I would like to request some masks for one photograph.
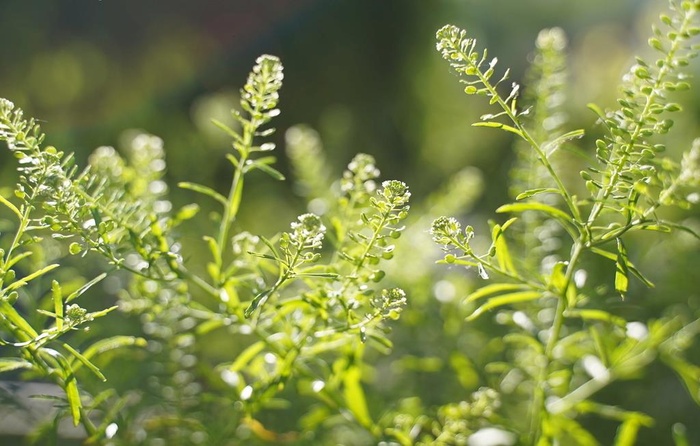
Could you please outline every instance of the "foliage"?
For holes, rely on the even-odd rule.
[[[645,321],[628,318],[623,307],[635,300],[634,278],[649,288],[654,285],[632,261],[643,232],[699,235],[664,209],[676,206],[686,210],[695,205],[700,174],[700,138],[679,162],[663,156],[663,138],[674,124],[667,116],[681,109],[670,96],[689,87],[684,69],[696,52],[698,0],[674,3],[649,43],[661,56],[652,64],[640,58],[623,80],[618,109],[607,111],[591,106],[598,119],[595,159],[584,158],[583,185],[566,176],[565,152],[585,130],[565,131],[566,40],[561,29],[544,30],[539,37],[523,109],[516,82],[502,95],[508,70],[493,83],[497,63],[458,27],[446,26],[437,32],[437,47],[470,95],[485,96],[496,109],[474,125],[505,130],[518,138],[512,188],[515,200],[498,208],[497,213],[517,215],[500,223],[490,222],[490,241],[449,214],[463,212],[480,194],[480,179],[470,170],[463,170],[409,216],[410,191],[402,181],[382,180],[372,155],[356,154],[338,180],[332,181],[317,133],[303,125],[286,132],[288,154],[300,189],[310,207],[276,235],[251,234],[238,222],[246,185],[258,170],[279,182],[286,178],[275,166],[272,120],[277,116],[284,69],[278,57],[259,56],[240,94],[240,109],[232,112],[236,127],[213,121],[233,141],[227,158],[234,173],[227,194],[194,182],[181,182],[179,188],[202,195],[219,208],[209,227],[194,203],[175,208],[167,196],[163,140],[150,134],[134,134],[123,158],[113,147],[98,147],[81,171],[71,155],[46,145],[39,126],[9,101],[0,99],[0,136],[17,160],[19,179],[13,194],[4,192],[0,260],[0,330],[3,348],[0,371],[22,379],[54,381],[64,392],[56,418],[66,417],[84,429],[88,443],[127,444],[472,444],[596,444],[600,441],[581,419],[591,413],[620,423],[614,444],[634,444],[639,430],[654,423],[646,413],[598,401],[597,394],[617,382],[638,377],[657,359],[673,369],[698,403],[699,367],[686,357],[700,324],[693,312],[673,312]],[[377,413],[377,396],[365,391],[382,371],[380,355],[391,352],[393,338],[434,305],[423,297],[434,288],[460,290],[471,283],[462,266],[473,270],[488,284],[472,289],[447,317],[452,331],[477,333],[480,320],[494,312],[505,348],[495,352],[484,347],[481,370],[465,352],[452,352],[448,361],[466,394],[435,408],[415,395]],[[397,347],[401,360],[426,370],[442,367],[440,357],[417,358]],[[117,309],[127,323],[118,335],[99,328],[102,318]],[[445,252],[439,263],[452,266],[448,274],[431,267],[431,247],[423,244],[430,236]],[[58,438],[55,422],[33,437],[34,442]],[[182,237],[182,227],[201,222],[196,242]],[[613,284],[618,304],[610,306],[608,281]],[[120,374],[117,368],[132,361],[139,365]],[[428,336],[423,334],[406,343],[422,344]],[[684,444],[681,427],[674,431],[678,444]],[[95,296],[99,286],[108,297]]]

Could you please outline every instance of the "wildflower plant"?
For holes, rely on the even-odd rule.
[[[308,201],[307,210],[272,234],[257,234],[238,218],[250,175],[266,174],[274,180],[286,180],[275,164],[273,136],[284,76],[280,59],[269,55],[259,56],[240,93],[240,109],[231,111],[237,128],[213,121],[232,140],[227,159],[234,171],[227,191],[194,182],[181,182],[178,187],[205,196],[216,208],[213,227],[194,241],[181,235],[182,228],[202,218],[197,204],[175,207],[168,197],[164,140],[138,132],[121,151],[106,146],[96,149],[81,170],[72,155],[45,144],[41,128],[10,101],[0,99],[0,137],[17,160],[18,182],[13,192],[0,194],[0,372],[21,380],[49,380],[62,389],[55,421],[39,429],[33,441],[56,441],[58,421],[65,416],[82,429],[88,444],[338,444],[426,444],[599,444],[580,416],[594,414],[620,423],[615,445],[633,444],[640,429],[654,422],[646,413],[597,401],[598,392],[621,380],[634,378],[657,359],[674,369],[698,403],[698,367],[684,356],[700,326],[697,315],[668,313],[653,320],[636,321],[606,304],[609,281],[622,307],[636,299],[633,279],[651,288],[652,282],[633,262],[637,232],[682,232],[698,238],[693,230],[662,211],[672,206],[686,210],[695,205],[700,174],[700,139],[678,160],[662,157],[664,137],[681,106],[670,101],[671,93],[690,88],[684,69],[696,52],[698,0],[673,2],[649,43],[661,56],[653,64],[640,58],[624,79],[618,109],[607,111],[591,106],[598,119],[594,161],[584,167],[579,185],[559,162],[563,151],[585,135],[583,130],[565,131],[566,38],[559,28],[541,32],[522,102],[519,87],[462,29],[448,25],[437,32],[437,47],[470,95],[485,96],[494,109],[474,125],[502,129],[518,137],[512,189],[514,201],[496,210],[514,217],[490,224],[490,239],[483,250],[479,224],[469,225],[452,216],[472,205],[482,190],[482,178],[470,167],[459,172],[439,191],[415,207],[405,182],[382,179],[374,157],[360,152],[335,179],[317,133],[304,126],[293,127],[284,134],[297,189]],[[365,391],[374,376],[388,373],[372,361],[393,348],[391,328],[405,324],[411,331],[435,303],[425,297],[454,277],[457,291],[464,283],[461,266],[475,270],[478,281],[487,281],[451,307],[449,331],[467,330],[491,314],[502,327],[504,350],[483,349],[483,370],[471,371],[470,352],[451,352],[450,366],[469,393],[433,408],[411,395],[378,412],[379,397]],[[103,317],[120,317],[127,322],[119,334],[100,331]],[[447,277],[432,264],[431,247],[451,269]],[[608,263],[609,274],[593,271],[594,258]],[[111,368],[113,359],[139,367]],[[466,307],[470,315],[454,325]]]
[[[212,258],[204,270],[187,262],[176,228],[197,214],[199,207],[193,204],[175,210],[167,197],[163,141],[153,135],[135,135],[124,158],[112,147],[100,147],[89,157],[89,166],[80,172],[72,156],[42,144],[44,137],[37,125],[6,99],[0,103],[0,135],[18,159],[20,179],[13,199],[3,196],[1,202],[16,219],[15,235],[2,253],[2,344],[14,349],[16,356],[3,356],[0,371],[28,370],[54,380],[65,392],[65,406],[75,424],[81,423],[91,442],[108,437],[126,444],[186,438],[210,442],[240,425],[257,439],[293,438],[299,434],[275,432],[258,420],[258,413],[270,410],[288,385],[312,396],[328,413],[346,409],[358,425],[377,436],[379,431],[367,407],[361,381],[365,343],[384,350],[388,345],[386,321],[397,320],[406,302],[406,294],[399,288],[374,288],[385,277],[380,265],[391,258],[409,208],[410,191],[403,182],[391,180],[377,184],[379,172],[371,155],[360,154],[349,164],[327,214],[304,213],[291,223],[289,230],[270,237],[237,230],[236,224],[246,177],[256,170],[282,181],[285,177],[273,167],[275,145],[265,140],[275,131],[268,126],[276,115],[284,69],[277,57],[260,56],[241,91],[240,111],[233,111],[241,131],[213,122],[231,137],[233,152],[227,156],[235,171],[227,196],[205,185],[186,182],[179,187],[203,194],[222,206],[216,233],[202,236]],[[146,347],[150,358],[142,364],[150,376],[144,390],[156,399],[112,392],[89,397],[94,384],[78,382],[78,369],[88,369],[100,380],[108,379],[91,360],[103,352],[130,345]],[[103,258],[103,272],[67,293],[54,279],[45,291],[42,279],[62,270],[61,262],[31,265],[32,273],[18,276],[14,268],[42,250],[42,236],[60,243],[66,255]],[[99,340],[80,351],[70,340],[70,333],[119,308],[143,323],[138,336],[117,336]],[[202,374],[196,365],[201,359],[200,340],[215,330],[227,330],[239,340],[229,361],[209,365],[214,373]],[[90,313],[73,301],[107,277],[125,285],[118,293],[118,305]],[[53,312],[38,308],[46,291],[52,295]],[[220,427],[202,414],[219,412],[222,420]],[[221,389],[202,397],[203,385]],[[32,308],[45,318],[33,324]],[[46,318],[54,323],[46,329]]]
[[[584,135],[584,130],[562,131],[566,118],[558,108],[564,93],[562,80],[565,39],[557,29],[544,31],[539,37],[530,83],[533,89],[526,104],[520,103],[519,86],[508,81],[509,73],[497,74],[497,58],[490,58],[464,30],[448,25],[437,31],[437,48],[464,85],[467,95],[485,96],[496,111],[482,116],[474,126],[496,128],[510,132],[520,140],[515,174],[516,200],[497,209],[497,213],[514,215],[503,223],[491,222],[490,246],[483,252],[472,246],[475,229],[447,216],[435,219],[431,231],[435,242],[447,251],[441,263],[473,268],[486,283],[465,296],[473,310],[467,321],[493,314],[510,329],[503,339],[510,353],[506,361],[495,361],[487,366],[495,387],[516,400],[527,401],[527,417],[522,422],[501,420],[493,426],[516,434],[523,444],[599,444],[579,422],[580,414],[594,414],[621,423],[614,444],[634,444],[639,430],[653,422],[646,414],[596,402],[596,393],[619,380],[634,378],[657,357],[677,373],[697,403],[697,368],[681,356],[700,324],[693,315],[666,315],[644,322],[629,320],[603,303],[608,294],[590,279],[585,262],[596,256],[608,260],[613,270],[613,287],[622,305],[635,299],[629,284],[634,279],[651,288],[653,284],[634,264],[626,247],[631,234],[643,231],[669,232],[682,231],[699,237],[691,228],[663,217],[660,209],[671,206],[690,208],[698,186],[690,159],[696,158],[697,140],[679,163],[663,156],[663,137],[673,126],[672,116],[681,106],[669,100],[672,93],[690,88],[684,68],[697,53],[698,15],[700,4],[696,1],[670,2],[670,14],[662,14],[649,43],[659,57],[651,63],[640,57],[623,79],[618,109],[605,111],[591,104],[604,133],[595,141],[595,161],[581,172],[586,191],[582,194],[554,161],[556,152]],[[523,234],[543,225],[556,228],[538,240]],[[554,242],[556,248],[554,261],[545,245]],[[518,384],[508,383],[517,375]],[[677,355],[669,361],[670,351]]]

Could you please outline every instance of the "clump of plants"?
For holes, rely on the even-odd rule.
[[[237,222],[247,179],[258,172],[282,181],[286,179],[275,167],[272,121],[277,115],[284,70],[278,57],[260,56],[241,91],[240,109],[232,111],[238,127],[213,122],[231,138],[231,184],[225,194],[199,182],[179,183],[179,187],[202,195],[218,207],[212,232],[191,243],[180,239],[180,227],[199,217],[196,203],[177,208],[168,200],[163,141],[153,135],[137,134],[122,155],[110,147],[98,147],[82,170],[71,155],[45,144],[41,128],[10,101],[0,99],[0,136],[18,162],[18,182],[13,191],[3,191],[0,237],[0,370],[16,379],[54,382],[65,395],[55,401],[57,419],[39,427],[32,441],[57,440],[59,419],[68,418],[92,444],[373,444],[394,445],[635,444],[641,429],[652,426],[653,418],[637,410],[597,400],[600,392],[622,381],[638,377],[657,360],[674,370],[696,403],[700,403],[700,366],[685,358],[700,327],[699,315],[676,310],[647,321],[628,317],[623,307],[635,301],[637,285],[654,286],[633,258],[642,233],[655,232],[671,237],[700,238],[692,225],[683,223],[666,208],[689,209],[696,204],[700,173],[700,138],[678,159],[664,156],[664,138],[681,108],[671,97],[690,88],[685,69],[697,52],[699,0],[671,2],[649,42],[658,57],[653,62],[639,57],[622,82],[618,108],[606,110],[590,105],[598,120],[591,130],[568,130],[565,112],[566,38],[558,28],[541,32],[524,94],[464,30],[448,25],[437,32],[437,48],[469,95],[485,97],[494,109],[474,125],[499,129],[516,136],[516,164],[512,172],[513,202],[500,206],[485,238],[478,222],[469,225],[453,217],[432,215],[457,213],[474,199],[479,180],[464,171],[410,217],[408,185],[398,180],[382,180],[373,156],[359,153],[333,182],[316,132],[301,125],[286,131],[288,151],[296,181],[309,200],[309,209],[276,235],[253,234]],[[444,252],[440,263],[466,277],[474,271],[479,282],[460,298],[461,330],[471,331],[476,320],[493,316],[503,335],[499,349],[483,348],[477,387],[438,407],[429,407],[411,394],[378,412],[366,387],[375,373],[371,360],[392,350],[392,331],[421,285],[410,264],[421,260],[426,281],[436,272],[423,261],[433,255],[416,240],[428,233]],[[597,438],[582,419],[593,415],[617,422],[615,438]],[[570,159],[565,154],[585,135],[594,139],[593,153]],[[104,316],[125,318],[124,333],[99,330]],[[689,444],[680,424],[673,431],[677,445]],[[461,383],[460,369],[472,364],[462,356],[452,362]],[[217,355],[207,353],[207,342],[219,343]],[[571,165],[580,166],[580,179],[570,176]],[[138,372],[123,369],[137,360]]]

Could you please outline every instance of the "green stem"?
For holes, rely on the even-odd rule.
[[[244,172],[243,168],[248,159],[248,155],[247,151],[242,151],[235,171],[227,201],[219,228],[217,240],[217,245],[219,253],[219,257],[216,261],[220,271],[223,264],[223,259],[226,241],[231,227],[236,218],[240,203],[240,198],[242,194]],[[246,130],[244,137],[246,147],[250,146],[251,135]]]
[[[651,114],[649,110],[659,96],[662,90],[662,86],[669,71],[669,67],[673,66],[676,59],[676,53],[681,49],[681,35],[686,34],[694,13],[686,14],[677,34],[678,38],[673,41],[650,92],[645,96],[646,100],[643,108],[636,120],[636,124],[628,142],[621,147],[622,153],[619,160],[613,164],[613,172],[604,188],[600,189],[590,213],[587,222],[588,228],[593,224],[604,208],[605,203],[612,193],[622,173],[622,171],[629,158],[630,151],[636,144],[641,135],[644,123],[648,121],[646,118]],[[609,161],[619,151],[611,151]]]
[[[474,62],[470,62],[479,80],[485,87],[489,91],[488,95],[497,102],[519,131],[522,138],[536,151],[538,158],[555,182],[566,203],[566,204],[575,220],[580,221],[581,216],[575,202],[560,178],[547,158],[547,156],[539,143],[538,144],[521,123],[511,108],[503,99],[497,91],[495,86],[490,83],[488,79]],[[461,53],[465,60],[471,60],[467,54]]]
[[[568,307],[567,292],[572,281],[574,272],[580,256],[585,248],[584,243],[580,240],[575,243],[565,275],[564,285],[557,296],[558,300],[554,319],[547,342],[544,353],[546,364],[540,370],[534,393],[531,418],[531,428],[530,430],[533,440],[530,444],[537,444],[541,437],[543,432],[543,423],[548,413],[546,406],[546,396],[545,385],[550,367],[553,361],[553,356],[554,350],[559,340],[566,316],[565,315]]]

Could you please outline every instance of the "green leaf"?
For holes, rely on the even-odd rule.
[[[566,269],[569,263],[561,261],[555,264],[552,270],[549,283],[553,287],[557,294],[560,294],[565,291],[564,288],[568,285],[566,277]]]
[[[471,315],[466,318],[467,321],[471,321],[482,315],[483,313],[492,309],[511,304],[529,301],[541,298],[543,296],[541,292],[537,291],[521,291],[523,292],[518,292],[501,295],[488,299],[487,302],[475,310]]]
[[[594,112],[597,116],[603,120],[605,119],[605,113],[598,105],[593,103],[589,103],[588,105],[587,103],[587,108]]]
[[[213,257],[215,259],[220,263],[222,258],[217,242],[213,237],[209,236],[204,236],[203,239],[206,242]],[[215,280],[218,280],[218,277],[216,277]]]
[[[83,294],[93,286],[103,280],[107,276],[106,272],[97,276],[82,286],[77,290],[72,293],[65,299],[66,303],[69,303]]]
[[[259,341],[249,346],[242,352],[238,356],[234,362],[229,366],[229,370],[236,372],[241,370],[256,356],[263,351],[266,345],[264,341]]]
[[[25,285],[32,280],[37,278],[51,271],[59,266],[59,264],[51,264],[34,272],[26,276],[21,279],[16,281],[5,288],[6,293],[7,292],[20,288]]]
[[[650,281],[628,260],[626,265],[629,272],[630,272],[638,279],[648,287],[652,289],[655,285]],[[591,251],[601,256],[613,261],[617,261],[617,255],[608,251],[595,247],[591,247]]]
[[[64,310],[64,305],[62,297],[62,291],[59,283],[55,279],[52,283],[52,296],[54,304],[54,310],[56,317],[56,327],[59,331],[63,328]]]
[[[510,132],[515,134],[521,137],[523,136],[521,131],[516,128],[502,123],[489,121],[490,122],[477,122],[472,124],[472,126],[477,127],[482,127],[495,128]]]
[[[515,197],[516,201],[518,201],[529,198],[536,195],[544,193],[552,193],[561,194],[560,190],[553,188],[538,188],[534,189],[526,190]]]
[[[89,313],[85,316],[89,319],[95,319],[101,317],[102,317],[115,310],[119,307],[115,305],[115,306],[110,307],[99,311]]]
[[[240,137],[235,131],[225,124],[220,121],[215,119],[211,119],[211,122],[217,127],[236,140],[240,138]]]
[[[260,236],[260,240],[268,247],[276,260],[278,260],[282,258],[272,242],[264,236]]]
[[[8,208],[18,217],[21,222],[23,219],[22,213],[9,201],[6,199],[1,195],[0,196],[0,203],[4,204],[7,208]]]
[[[553,146],[558,147],[564,143],[574,139],[578,139],[584,136],[585,132],[583,129],[578,129],[566,133],[562,135],[547,143],[547,146]]]
[[[274,291],[274,287],[269,289],[265,290],[256,295],[244,312],[244,316],[247,318],[250,318],[257,308],[264,304],[268,297]]]
[[[624,328],[628,322],[624,318],[617,316],[602,310],[592,309],[582,309],[580,310],[568,310],[565,316],[572,318],[580,318],[589,321],[598,321],[611,323]]]
[[[280,172],[274,168],[266,164],[262,163],[254,162],[250,167],[256,168],[264,172],[273,178],[273,179],[281,181],[285,180],[285,176]]]
[[[498,283],[488,285],[480,288],[474,292],[468,295],[465,302],[473,302],[479,299],[496,294],[502,294],[508,292],[519,290],[526,290],[528,287],[518,284]]]
[[[24,342],[33,340],[38,337],[37,333],[27,321],[4,299],[0,298],[0,314],[20,331],[21,335],[19,340]]]
[[[131,336],[115,336],[103,339],[102,339],[94,343],[89,347],[85,349],[82,355],[85,358],[89,360],[96,355],[119,348],[132,346],[143,347],[147,346],[147,341],[143,338]]]
[[[343,372],[343,392],[346,406],[352,413],[360,425],[370,430],[373,424],[368,410],[364,391],[361,384],[362,373],[358,365],[352,364]]]
[[[510,218],[503,226],[496,224],[493,225],[492,234],[492,238],[496,256],[499,266],[499,268],[511,274],[516,274],[516,270],[513,263],[504,233],[508,226],[510,226],[517,218]]]
[[[542,203],[534,202],[529,202],[525,203],[513,203],[504,205],[498,208],[495,212],[502,213],[510,212],[515,213],[521,213],[527,211],[536,211],[544,213],[548,215],[561,223],[564,228],[572,237],[576,238],[576,232],[574,228],[575,222],[574,218],[570,215],[563,211],[554,207]]]
[[[48,348],[39,349],[40,353],[49,357],[56,361],[57,366],[53,372],[62,380],[61,384],[66,394],[67,401],[74,425],[76,426],[80,423],[82,406],[82,402],[80,396],[76,378],[74,373],[65,357],[55,350]]]
[[[79,392],[77,381],[72,373],[68,377],[65,383],[65,389],[67,400],[70,410],[73,421],[74,426],[78,426],[80,422],[81,416],[80,412],[82,408],[82,403]]]
[[[700,367],[697,366],[688,362],[675,353],[671,354],[665,353],[660,357],[662,361],[676,372],[683,382],[688,392],[695,402],[700,405]]]
[[[231,222],[236,217],[240,204],[242,197],[244,181],[244,177],[245,176],[241,175],[237,184],[233,192],[233,195],[230,204],[230,210],[229,214],[231,217]]]
[[[174,221],[180,222],[191,219],[199,212],[200,208],[196,203],[191,203],[180,208],[174,217]]]
[[[83,365],[84,365],[94,374],[102,381],[105,382],[106,380],[105,376],[101,372],[98,367],[91,362],[83,355],[68,344],[61,341],[61,345]],[[77,371],[80,367],[80,364],[75,364],[78,366],[72,366],[73,372]]]
[[[23,368],[28,369],[34,368],[33,364],[23,359],[19,358],[0,358],[0,373],[6,372]]]
[[[516,332],[512,332],[514,333],[509,333],[503,336],[503,342],[510,344],[515,344],[517,348],[517,346],[526,347],[531,349],[538,354],[544,354],[544,345],[539,341],[533,337],[529,335],[522,333]]]
[[[220,203],[225,206],[227,202],[225,197],[209,187],[194,183],[190,182],[181,182],[177,184],[180,188],[194,191],[210,197],[214,199]]]
[[[617,244],[618,254],[616,258],[615,290],[624,298],[628,288],[628,276],[629,270],[627,265],[628,261],[626,249],[621,239],[617,238]]]

